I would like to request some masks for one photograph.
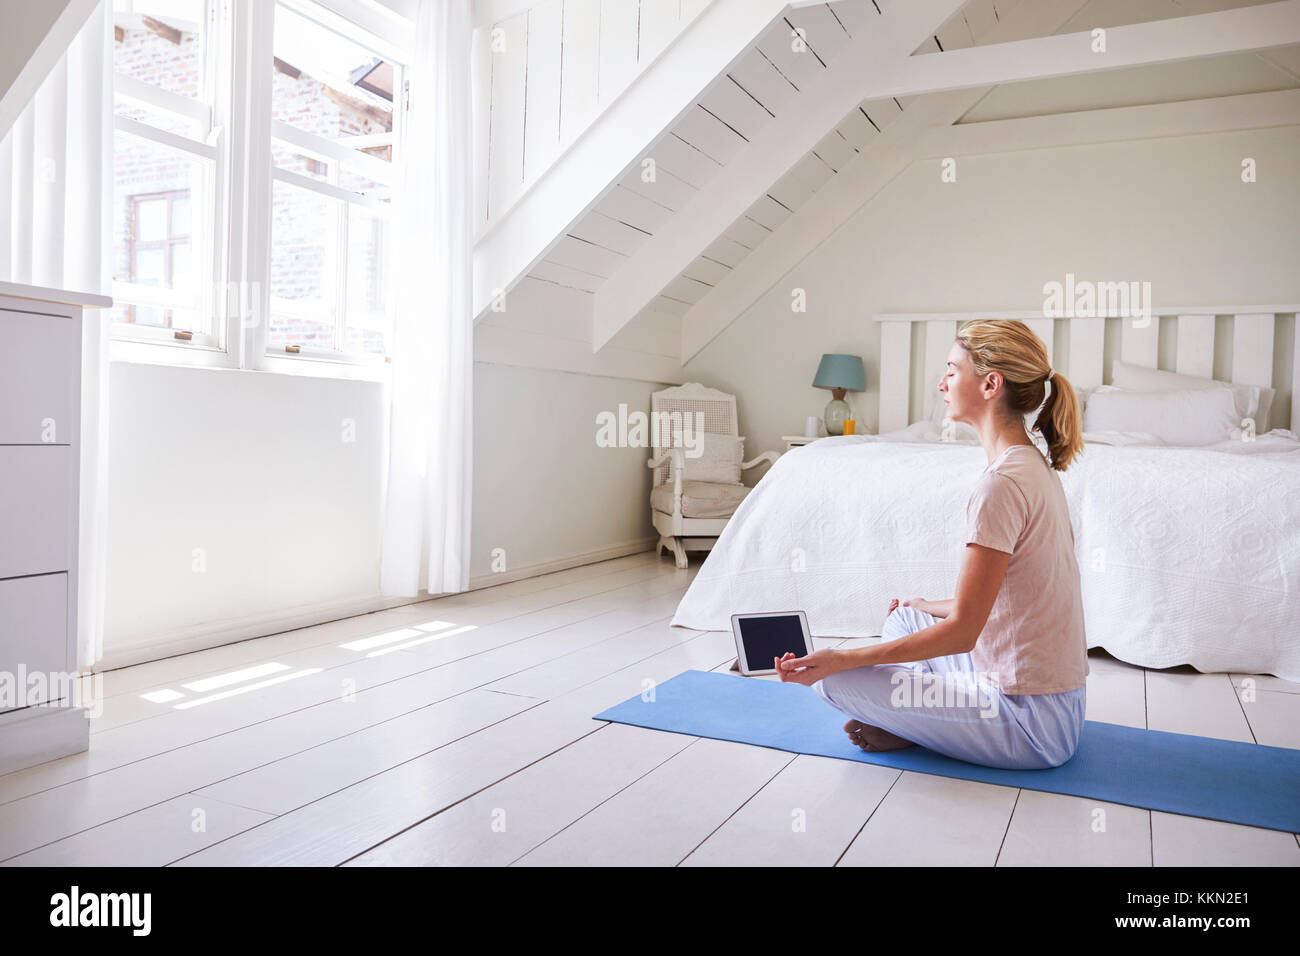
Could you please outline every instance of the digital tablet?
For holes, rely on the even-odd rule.
[[[805,613],[800,611],[733,614],[731,619],[738,657],[737,668],[744,675],[775,674],[774,660],[790,651],[800,658],[813,652]]]

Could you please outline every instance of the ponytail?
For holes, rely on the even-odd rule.
[[[1048,445],[1051,468],[1063,472],[1082,450],[1081,419],[1077,394],[1070,382],[1060,372],[1053,372],[1050,379],[1051,388],[1047,398],[1034,423],[1033,429],[1042,434]]]

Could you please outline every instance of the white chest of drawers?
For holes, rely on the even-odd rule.
[[[89,727],[84,701],[73,691],[77,660],[77,612],[82,310],[111,304],[106,298],[0,282],[0,774],[88,749]]]

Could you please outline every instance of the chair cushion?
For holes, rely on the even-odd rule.
[[[728,517],[732,514],[750,490],[746,485],[738,484],[683,480],[682,485],[682,516],[692,518],[705,518]],[[673,485],[671,481],[653,487],[650,503],[655,510],[671,515],[673,511]]]

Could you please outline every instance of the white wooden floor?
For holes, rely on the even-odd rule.
[[[734,657],[730,633],[675,630],[667,625],[700,560],[686,570],[647,553],[106,673],[103,715],[93,723],[90,752],[0,777],[0,859],[5,865],[446,864],[647,864],[1300,865],[1297,835],[1127,807],[593,721],[592,715],[688,668],[725,669]],[[1189,669],[1145,671],[1093,651],[1088,690],[1089,719],[1300,749],[1300,685],[1257,677],[1253,702],[1241,699],[1242,675],[1200,675]],[[184,695],[164,702],[143,697],[168,691]],[[1104,831],[1093,825],[1104,807]]]

